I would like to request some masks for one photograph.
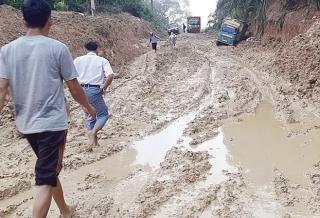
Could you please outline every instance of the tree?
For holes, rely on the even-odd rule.
[[[189,6],[189,0],[177,1],[179,0],[156,0],[155,4],[155,8],[157,9],[159,14],[164,17],[167,17],[170,23],[182,23],[183,19],[190,15]]]
[[[264,25],[266,18],[266,9],[268,0],[219,0],[218,2],[216,11],[212,14],[209,20],[214,28],[219,29],[223,20],[227,17],[238,19],[249,22],[252,25],[256,25],[256,28],[261,35],[264,30]]]
[[[151,22],[158,28],[164,30],[168,26],[169,22],[180,22],[187,15],[189,2],[186,0],[96,0],[95,3],[96,11],[99,12],[107,11],[112,12],[127,12],[135,16],[146,20]],[[90,6],[91,0],[46,0],[50,4],[52,8],[61,11],[65,11],[66,10],[80,12],[89,12],[91,8]],[[0,4],[7,4],[17,8],[21,8],[23,0],[0,0]]]

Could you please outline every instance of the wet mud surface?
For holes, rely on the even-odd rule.
[[[106,127],[99,136],[101,146],[94,148],[93,152],[86,152],[87,144],[81,109],[71,100],[72,113],[65,160],[65,170],[60,177],[64,185],[67,201],[78,204],[75,217],[298,217],[319,216],[320,165],[319,128],[315,128],[318,119],[309,114],[310,118],[306,124],[299,122],[286,122],[291,115],[279,109],[281,96],[269,89],[271,82],[275,83],[277,78],[269,77],[257,70],[259,63],[244,62],[244,55],[239,55],[230,47],[215,48],[213,37],[205,35],[181,35],[179,39],[177,48],[173,49],[163,42],[157,55],[151,52],[141,56],[121,70],[106,98],[110,108],[111,117]],[[9,105],[1,115],[0,184],[0,217],[30,217],[33,199],[33,170],[35,158],[27,142],[18,135],[14,128],[12,106]],[[59,217],[58,208],[53,204],[48,217]],[[301,114],[301,110],[291,106],[292,114]],[[294,116],[295,120],[299,121],[299,116]]]

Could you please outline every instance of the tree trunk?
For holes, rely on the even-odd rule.
[[[91,5],[90,9],[91,7],[91,15],[94,16],[95,8],[96,10],[95,5],[95,0],[91,0],[90,4],[91,2],[90,6]]]

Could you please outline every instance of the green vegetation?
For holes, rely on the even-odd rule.
[[[109,11],[107,12],[126,12],[143,19],[148,21],[152,23],[160,30],[164,30],[168,25],[170,21],[181,22],[182,18],[186,16],[186,6],[188,6],[188,0],[131,0],[95,0],[95,6],[97,12]],[[47,0],[52,7],[54,9],[58,11],[74,11],[83,13],[86,12],[90,12],[90,0]],[[20,9],[24,0],[0,0],[0,4],[6,4],[14,7]]]
[[[64,1],[62,1],[54,3],[54,8],[58,11],[67,11],[68,10],[68,6],[66,5]]]
[[[12,6],[16,8],[20,8],[22,4],[23,0],[0,0],[0,5],[3,4],[11,5]]]
[[[210,21],[212,25],[213,29],[218,29],[220,26],[224,18],[229,17],[242,20],[247,22],[251,25],[255,25],[257,30],[258,34],[263,34],[264,30],[264,25],[266,18],[266,12],[267,0],[219,0],[217,6],[216,12],[211,15]]]
[[[267,9],[271,2],[270,0],[219,0],[218,2],[216,11],[211,15],[210,22],[211,28],[217,30],[220,26],[224,18],[229,17],[239,19],[245,21],[252,27],[256,30],[258,36],[263,34],[266,21],[266,17]],[[279,19],[277,23],[281,29],[287,13],[294,10],[300,9],[306,7],[315,8],[320,11],[320,0],[306,0],[302,1],[296,0],[279,0],[278,13],[280,13]]]

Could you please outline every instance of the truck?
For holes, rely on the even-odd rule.
[[[187,32],[190,33],[200,33],[201,29],[201,17],[195,16],[191,17],[188,17],[187,20]]]
[[[170,24],[168,29],[167,30],[168,35],[170,36],[172,32],[175,34],[179,34],[180,32],[180,30],[178,24],[171,23],[173,24]]]
[[[242,40],[245,34],[248,27],[248,25],[244,22],[240,20],[228,18],[227,18],[223,20],[220,30],[219,30],[217,35],[216,42],[217,46],[224,44],[229,45],[235,45],[240,41]]]

